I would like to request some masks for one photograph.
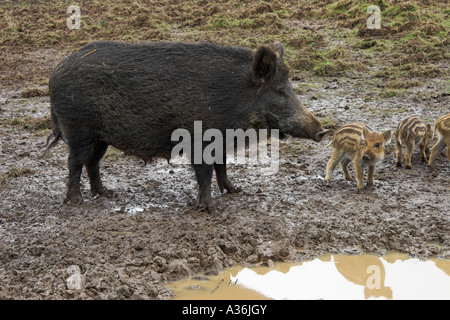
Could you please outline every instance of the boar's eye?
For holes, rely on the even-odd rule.
[[[381,143],[377,143],[373,146],[375,146],[375,148],[380,148],[381,147]]]
[[[284,88],[280,88],[282,89],[278,89],[277,92],[281,97],[286,98],[287,98],[287,94]]]

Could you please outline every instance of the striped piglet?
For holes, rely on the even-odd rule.
[[[358,192],[364,191],[364,176],[363,167],[368,165],[368,172],[367,187],[372,190],[373,186],[374,172],[376,164],[384,158],[384,146],[391,140],[392,134],[391,129],[382,133],[374,131],[363,124],[357,123],[351,123],[343,126],[337,130],[332,139],[333,151],[327,166],[327,170],[325,180],[329,184],[331,181],[332,173],[338,163],[340,163],[343,172],[347,180],[353,180],[348,170],[348,163],[353,162],[356,171]]]
[[[428,146],[432,133],[430,124],[425,124],[418,116],[411,116],[401,121],[397,128],[395,136],[396,164],[398,168],[402,166],[401,160],[402,158],[402,147],[405,146],[406,148],[405,160],[407,169],[411,169],[411,158],[415,145],[419,145],[423,163],[427,161],[427,154],[429,154]]]

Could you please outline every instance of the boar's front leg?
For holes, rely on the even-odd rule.
[[[209,165],[204,163],[200,164],[193,164],[193,166],[198,184],[199,184],[199,191],[197,200],[198,200],[199,209],[205,208],[209,213],[216,213],[216,208],[211,198],[211,184],[213,172],[213,165]]]
[[[241,188],[237,187],[234,186],[229,179],[227,175],[226,160],[226,153],[224,149],[223,156],[223,162],[220,164],[216,163],[215,162],[214,167],[216,174],[217,183],[222,194],[224,189],[226,189],[228,194],[229,193],[237,193],[241,191]]]
[[[237,193],[241,191],[241,188],[237,187],[234,186],[230,181],[227,175],[227,173],[226,164],[214,164],[214,167],[216,174],[217,183],[222,194],[224,189],[226,189],[228,194],[229,193]]]

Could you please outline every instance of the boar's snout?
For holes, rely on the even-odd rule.
[[[309,110],[302,106],[299,111],[296,115],[294,121],[292,121],[288,127],[289,134],[295,137],[309,139],[319,142],[323,139],[323,137],[330,131],[322,127],[321,123]]]
[[[315,140],[313,141],[320,142],[323,138],[329,131],[328,129],[325,129],[321,126],[319,121],[315,119],[317,122],[313,124],[309,123],[305,124],[299,121],[293,123],[287,128],[289,128],[286,133],[294,137]]]
[[[304,138],[313,140],[319,143],[323,138],[329,131],[329,130],[323,128],[321,123],[317,117],[308,109],[304,106],[299,103],[297,103],[296,113],[294,117],[295,118],[294,123],[294,132],[291,134],[296,137]]]
[[[320,142],[322,139],[329,131],[328,129],[323,129],[325,130],[322,130],[316,133],[313,140],[317,142]]]

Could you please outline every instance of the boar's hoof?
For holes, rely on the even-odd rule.
[[[104,188],[99,189],[91,190],[91,195],[94,197],[98,195],[98,196],[102,197],[113,198],[116,196],[114,192],[113,191],[103,187]]]
[[[401,162],[397,162],[396,165],[398,167],[402,167],[402,163]]]
[[[238,187],[236,187],[229,181],[227,177],[218,176],[217,179],[217,183],[221,193],[223,193],[225,189],[226,191],[227,189],[227,193],[237,193],[241,191],[242,189]]]
[[[409,165],[405,165],[407,166],[405,168],[410,170],[411,169],[413,168]]]
[[[83,200],[81,194],[82,193],[68,193],[65,198],[64,203],[71,204],[77,204],[82,202]]]
[[[229,193],[238,193],[242,191],[242,188],[233,186],[226,188],[228,194]]]
[[[199,211],[204,212],[208,212],[210,214],[215,214],[217,212],[217,208],[216,208],[215,204],[211,203],[207,204],[205,203],[201,203],[197,206],[196,210]]]

